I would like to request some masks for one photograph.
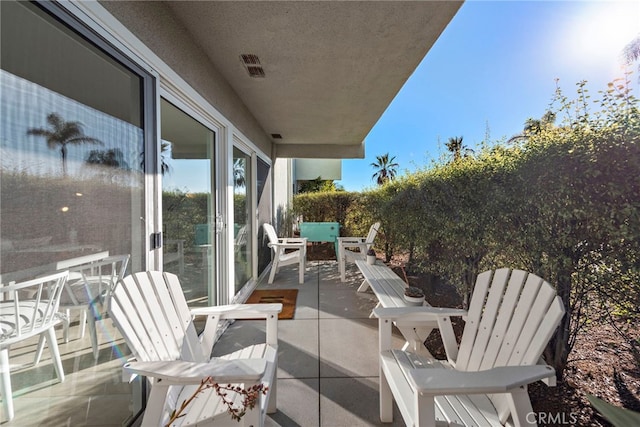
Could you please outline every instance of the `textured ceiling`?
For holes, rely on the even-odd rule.
[[[279,157],[358,157],[363,155],[362,141],[460,7],[460,1],[320,1],[255,1],[175,1],[167,3],[171,11],[230,84],[267,133],[281,135],[283,139],[274,139]],[[251,78],[241,58],[243,54],[257,55],[264,74],[263,78]]]

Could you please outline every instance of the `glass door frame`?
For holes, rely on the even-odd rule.
[[[259,224],[257,180],[258,157],[272,168],[272,162],[270,158],[242,136],[234,132],[228,152],[227,166],[228,172],[227,186],[229,193],[226,198],[228,203],[227,212],[229,220],[227,224],[234,224],[234,202],[233,193],[234,188],[233,175],[233,149],[236,148],[250,157],[250,182],[248,182],[250,199],[246,202],[250,203],[250,217],[252,233],[248,236],[251,247],[251,276],[236,295],[235,290],[235,273],[234,258],[230,255],[227,263],[228,279],[228,284],[225,288],[229,298],[228,302],[243,302],[256,287],[259,280],[258,271],[258,242],[260,238],[258,234],[260,229]],[[234,245],[233,227],[229,226],[226,234],[228,238],[227,254],[234,254]],[[273,203],[273,195],[271,195],[271,210]],[[273,217],[273,211],[270,216]]]
[[[222,228],[222,215],[219,183],[224,182],[221,167],[222,146],[224,141],[225,127],[184,96],[181,96],[161,82],[156,104],[160,106],[160,99],[163,98],[172,104],[184,113],[214,133],[214,138],[212,150],[213,155],[211,181],[211,199],[214,205],[211,210],[215,213],[211,219],[211,225],[215,224],[210,230],[209,240],[212,246],[213,259],[208,260],[212,263],[213,272],[212,279],[208,289],[209,305],[217,305],[224,304],[224,297],[221,291],[220,283],[224,283],[223,279],[225,272],[220,261],[223,247],[221,241],[223,237]],[[160,224],[159,229],[162,230],[162,175],[158,172],[158,188],[155,201],[158,205],[158,220]],[[161,142],[159,137],[156,149],[158,153],[156,166],[159,171],[161,159],[159,146]],[[160,258],[157,267],[162,268],[162,260]],[[158,107],[158,121],[160,112]],[[159,250],[160,256],[163,251]]]

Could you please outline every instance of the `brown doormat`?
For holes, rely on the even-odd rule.
[[[254,290],[246,302],[247,304],[270,303],[283,303],[283,308],[278,317],[279,320],[286,319],[293,319],[296,304],[298,289],[271,289],[267,290]]]

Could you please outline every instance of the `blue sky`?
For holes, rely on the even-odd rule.
[[[336,182],[349,191],[358,191],[376,186],[371,177],[375,170],[370,165],[378,155],[389,153],[399,165],[399,174],[429,165],[431,159],[439,159],[447,149],[443,146],[449,137],[462,136],[465,144],[472,148],[484,140],[488,130],[491,142],[521,132],[527,117],[539,118],[546,110],[554,94],[556,77],[565,94],[574,96],[577,82],[587,79],[589,92],[595,96],[609,81],[622,76],[620,54],[627,43],[640,33],[640,1],[489,1],[467,0],[365,139],[366,158],[343,160],[342,180]],[[639,97],[637,67],[633,79],[634,94]]]

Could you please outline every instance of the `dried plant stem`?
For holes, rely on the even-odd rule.
[[[263,384],[256,384],[246,389],[240,386],[233,386],[232,384],[222,385],[218,384],[210,377],[205,377],[202,381],[194,393],[187,399],[183,401],[179,408],[173,411],[169,420],[165,427],[170,427],[179,418],[185,415],[185,410],[194,399],[201,393],[210,388],[214,388],[216,393],[222,400],[233,420],[240,421],[247,411],[253,409],[258,402],[260,394],[266,395],[268,388]],[[241,407],[235,407],[232,399],[227,398],[230,392],[244,396]]]

